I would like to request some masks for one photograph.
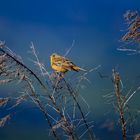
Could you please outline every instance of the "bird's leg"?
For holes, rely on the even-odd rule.
[[[63,80],[64,76],[64,74],[60,72],[57,72],[57,81],[61,82],[59,81]]]
[[[54,72],[52,73],[51,74],[51,78],[56,79],[57,79],[57,74],[58,73]]]
[[[63,80],[64,78],[64,73],[60,73],[59,78],[60,76],[60,80]]]

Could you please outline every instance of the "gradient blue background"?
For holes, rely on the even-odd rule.
[[[40,59],[46,64],[49,71],[51,71],[49,61],[49,57],[53,52],[57,52],[63,55],[69,49],[74,39],[75,41],[74,46],[68,56],[77,64],[87,69],[90,69],[99,65],[103,66],[98,70],[104,74],[111,75],[112,68],[116,67],[119,71],[122,77],[122,79],[126,88],[137,87],[140,82],[138,76],[140,75],[139,68],[140,70],[139,62],[140,56],[138,55],[129,56],[122,52],[117,51],[117,47],[121,45],[119,41],[123,33],[119,30],[124,30],[125,25],[123,19],[123,15],[126,10],[139,10],[140,6],[140,0],[72,0],[15,0],[11,1],[5,0],[0,0],[0,40],[5,40],[8,47],[20,55],[27,64],[29,64],[28,59],[31,56],[27,53],[30,46],[30,42],[33,41],[35,46],[39,53]],[[110,105],[106,105],[102,96],[107,93],[106,89],[111,91],[112,87],[111,79],[100,79],[96,71],[87,76],[92,83],[87,85],[81,94],[82,94],[91,107],[92,116],[95,123],[96,133],[95,133],[101,140],[105,140],[111,137],[116,140],[116,134],[119,135],[119,129],[115,135],[108,131],[101,129],[100,125],[107,119],[113,121],[116,119],[115,114]],[[10,123],[0,130],[0,139],[3,140],[29,139],[38,140],[38,139],[42,140],[46,138],[48,132],[46,126],[46,122],[41,119],[42,117],[38,110],[29,110],[18,113],[10,122]],[[140,96],[138,92],[130,102],[130,105],[135,109],[139,109],[140,104],[139,101]],[[6,89],[6,87],[1,87],[0,94],[10,95],[14,94],[15,90]],[[5,112],[1,109],[0,115],[2,116]],[[137,131],[139,131],[138,127]]]

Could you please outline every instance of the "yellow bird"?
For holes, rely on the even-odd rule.
[[[77,71],[77,72],[81,70],[83,71],[87,71],[83,69],[74,64],[74,63],[67,58],[63,56],[59,55],[55,53],[54,53],[50,56],[50,60],[52,69],[53,69],[58,72],[63,72],[64,73],[68,71],[73,71],[71,70],[76,71]]]

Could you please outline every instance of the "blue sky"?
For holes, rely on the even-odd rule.
[[[121,45],[119,41],[123,33],[119,30],[123,30],[125,25],[123,19],[123,15],[126,10],[139,10],[140,4],[140,0],[71,0],[4,0],[0,0],[0,40],[6,40],[7,46],[20,55],[21,55],[24,61],[27,62],[29,57],[28,51],[30,46],[30,42],[33,41],[35,46],[39,53],[39,56],[42,60],[47,66],[50,72],[49,56],[54,52],[57,52],[63,54],[69,49],[74,39],[75,41],[74,46],[68,56],[77,64],[87,69],[93,68],[98,65],[102,65],[100,71],[106,74],[111,74],[111,69],[116,66],[120,72],[123,76],[124,81],[128,81],[124,79],[134,80],[137,75],[139,75],[139,68],[140,68],[138,64],[139,56],[128,56],[124,53],[118,51],[115,49]],[[97,116],[102,116],[107,110],[108,106],[103,109],[104,105],[102,97],[103,93],[102,89],[106,88],[106,87],[110,88],[111,81],[107,80],[103,81],[97,77],[97,73],[92,73],[89,77],[92,83],[92,86],[89,85],[88,90],[88,94],[82,93],[89,103],[91,107],[92,111],[95,111]],[[137,100],[134,104],[138,104]]]

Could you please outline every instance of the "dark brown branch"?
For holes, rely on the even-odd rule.
[[[124,103],[122,99],[121,99],[120,84],[120,79],[121,81],[119,73],[117,73],[113,68],[113,77],[114,87],[115,93],[117,100],[117,106],[119,113],[121,125],[122,130],[122,134],[123,140],[126,140],[127,139],[126,132],[126,123],[124,115],[124,110],[123,103]]]
[[[72,88],[68,82],[67,84],[67,82],[63,77],[63,81],[65,82],[65,85],[68,91],[73,98],[81,114],[83,120],[88,131],[89,139],[91,140],[95,139],[92,134],[90,129],[88,125],[85,117],[80,105],[77,100],[75,96],[76,95],[74,90]]]

